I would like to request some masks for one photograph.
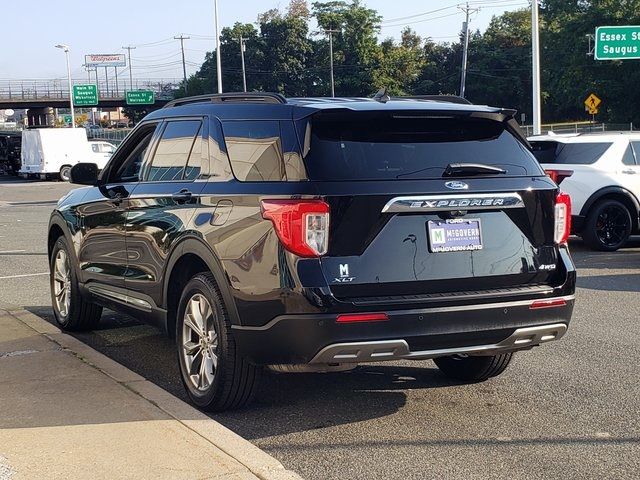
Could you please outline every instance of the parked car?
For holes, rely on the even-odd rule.
[[[104,166],[113,154],[117,148],[112,143],[105,141],[97,141],[93,140],[89,142],[90,146],[95,159],[96,164]],[[88,162],[92,160],[87,159]]]
[[[328,371],[374,361],[432,359],[445,375],[467,383],[481,381],[503,373],[515,353],[564,336],[574,306],[575,270],[566,243],[569,232],[570,202],[538,165],[513,119],[514,111],[470,104],[459,98],[389,99],[290,99],[267,93],[213,95],[176,100],[147,116],[125,139],[100,175],[95,165],[79,164],[71,170],[71,181],[89,186],[71,192],[59,202],[51,216],[48,234],[52,300],[56,322],[65,330],[95,329],[105,306],[157,324],[175,338],[182,381],[192,402],[202,409],[220,410],[242,406],[252,397],[263,365],[282,371]]]
[[[534,154],[544,169],[549,171],[555,179],[561,181],[561,189],[570,195],[573,209],[572,224],[572,232],[581,236],[586,244],[593,249],[604,251],[614,251],[624,246],[631,234],[639,232],[640,198],[640,134],[630,133],[613,133],[609,134],[594,134],[546,135],[529,138]]]

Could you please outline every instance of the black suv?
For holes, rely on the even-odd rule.
[[[89,185],[62,198],[51,216],[48,237],[52,298],[57,323],[66,330],[90,329],[97,325],[104,306],[153,322],[175,337],[182,379],[193,403],[204,409],[220,410],[244,405],[253,394],[262,366],[288,371],[334,371],[364,362],[405,359],[433,359],[445,375],[465,381],[480,381],[502,373],[514,353],[561,337],[567,329],[574,303],[575,271],[566,243],[571,219],[569,201],[539,167],[509,110],[469,104],[451,97],[357,99],[353,98],[285,98],[275,94],[222,94],[176,100],[145,118],[124,140],[100,175],[95,164],[78,164],[71,171],[72,182]]]

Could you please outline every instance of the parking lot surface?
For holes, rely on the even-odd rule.
[[[637,375],[640,364],[640,240],[634,239],[628,247],[614,253],[588,252],[577,239],[570,244],[579,273],[576,307],[569,332],[562,340],[520,354],[502,376],[480,384],[462,385],[446,380],[430,361],[372,364],[341,374],[266,374],[255,402],[244,410],[215,415],[215,419],[276,457],[288,468],[310,479],[413,478],[636,478],[640,467],[640,388]],[[0,178],[0,298],[5,302],[20,305],[47,319],[52,320],[47,273],[46,231],[49,214],[57,199],[73,187],[63,182],[29,182]],[[99,331],[75,335],[81,340],[184,400],[173,344],[153,328],[128,317],[106,311]]]

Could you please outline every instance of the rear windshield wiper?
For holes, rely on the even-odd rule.
[[[445,169],[441,177],[459,177],[463,176],[486,175],[505,174],[508,172],[501,168],[484,164],[474,163],[449,163]]]

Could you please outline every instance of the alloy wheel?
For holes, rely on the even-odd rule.
[[[216,314],[209,301],[200,293],[194,295],[188,300],[183,319],[182,332],[182,354],[188,377],[193,387],[202,392],[207,390],[213,383],[217,370],[219,358],[219,346],[218,335],[215,328]]]
[[[60,316],[66,318],[69,313],[71,302],[71,280],[69,260],[66,251],[61,249],[56,254],[54,265],[54,272],[53,285],[55,306]]]
[[[618,245],[626,238],[630,229],[627,212],[614,204],[605,208],[599,215],[596,222],[596,233],[597,237],[602,244],[611,247]]]

